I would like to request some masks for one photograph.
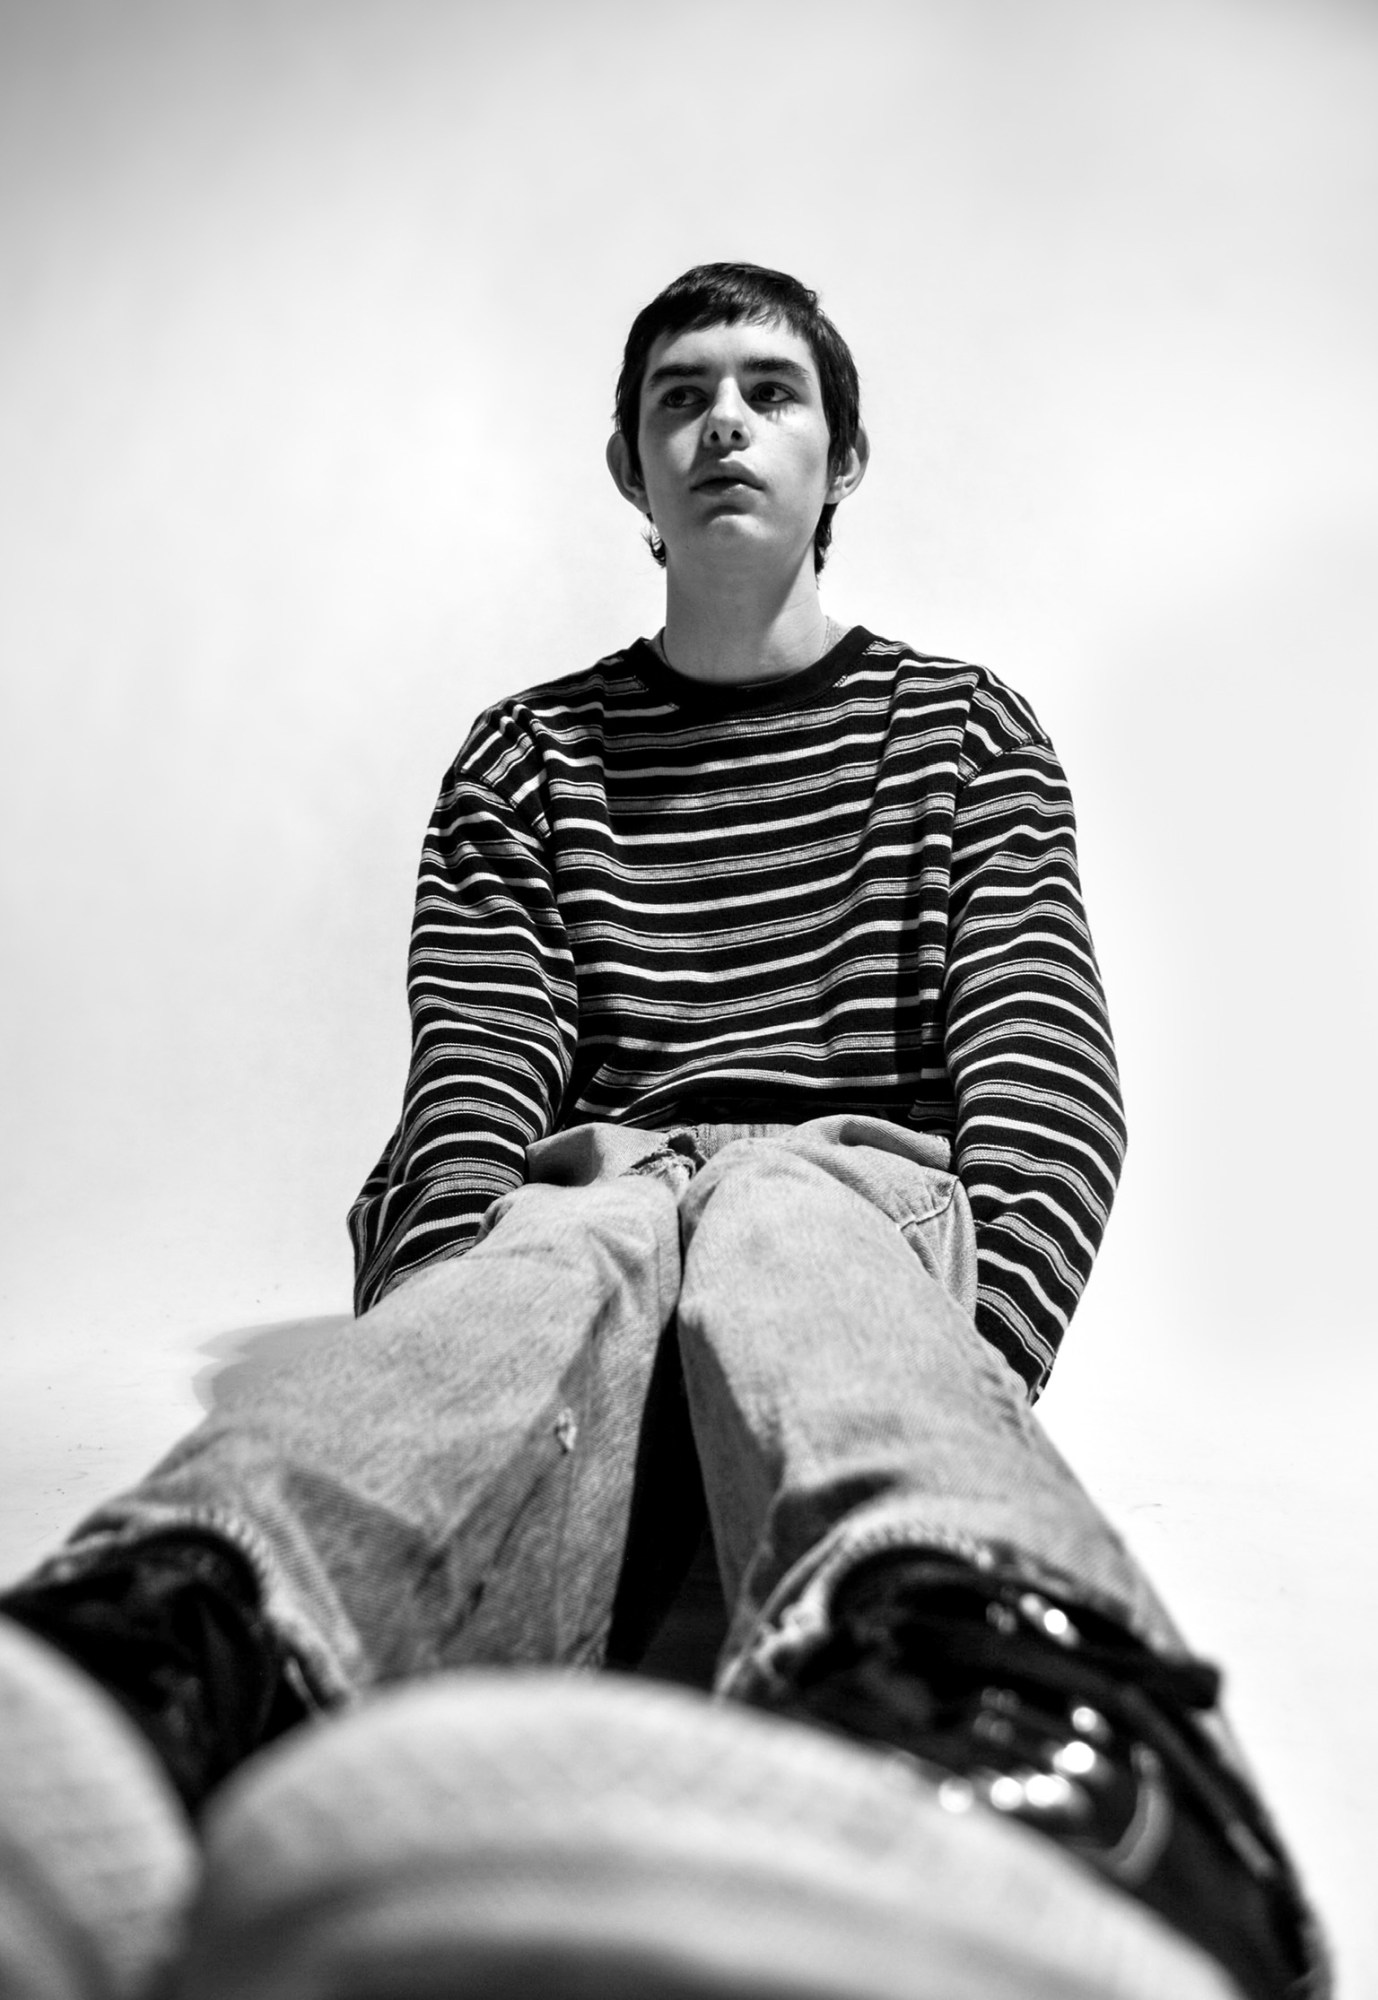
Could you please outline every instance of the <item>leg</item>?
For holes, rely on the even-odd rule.
[[[825,1607],[830,1580],[879,1548],[920,1546],[960,1555],[1014,1560],[1031,1582],[1077,1591],[1156,1645],[1181,1648],[1171,1621],[1143,1574],[1042,1431],[1016,1375],[971,1324],[975,1268],[969,1215],[961,1185],[934,1163],[933,1142],[866,1119],[825,1119],[800,1127],[785,1140],[744,1142],[721,1151],[694,1181],[681,1203],[686,1261],[679,1316],[685,1371],[728,1600],[737,1605],[730,1650],[738,1655],[752,1632],[760,1645],[779,1608],[790,1607],[790,1633]]]
[[[969,1226],[960,1189],[893,1134],[860,1120],[822,1120],[779,1139],[728,1146],[713,1159],[682,1202],[686,1249],[679,1322],[690,1403],[725,1580],[737,1602],[719,1689],[748,1701],[897,1745],[929,1767],[954,1811],[978,1803],[1032,1823],[1216,1954],[1254,2000],[1323,1992],[1320,1951],[1288,1861],[1214,1711],[1219,1676],[1192,1658],[1138,1567],[1042,1432],[1011,1369],[980,1338],[958,1300],[969,1285]]]
[[[605,1641],[620,1558],[643,1395],[679,1280],[675,1187],[686,1172],[654,1135],[581,1133],[533,1149],[533,1182],[505,1202],[470,1255],[429,1267],[358,1322],[340,1324],[272,1366],[243,1366],[222,1383],[214,1413],[133,1492],[99,1510],[51,1562],[0,1600],[0,1918],[0,1988],[29,1992],[32,1968],[74,1965],[72,1991],[97,1975],[114,2000],[132,2000],[166,1968],[197,1867],[186,1817],[227,1772],[319,1701],[343,1701],[373,1683],[479,1659],[596,1661]]]
[[[680,1267],[673,1191],[652,1173],[600,1178],[606,1162],[575,1133],[550,1141],[535,1166],[547,1176],[497,1203],[483,1239],[463,1258],[438,1261],[404,1282],[359,1321],[343,1323],[274,1364],[232,1371],[211,1414],[134,1491],[102,1507],[27,1587],[76,1578],[116,1547],[177,1530],[201,1530],[234,1546],[252,1565],[269,1619],[326,1702],[345,1698],[364,1686],[454,1664],[485,1660],[595,1661],[601,1653],[621,1551],[641,1407],[660,1335],[672,1311]],[[640,1153],[651,1153],[655,1135],[634,1134]]]
[[[583,1128],[533,1148],[532,1181],[493,1208],[484,1237],[464,1258],[443,1260],[410,1278],[358,1322],[344,1322],[274,1363],[232,1371],[210,1416],[133,1491],[96,1512],[58,1555],[0,1599],[0,1610],[81,1665],[133,1715],[193,1811],[234,1766],[316,1706],[347,1700],[370,1685],[459,1663],[537,1661],[597,1664],[606,1643],[626,1531],[642,1402],[680,1275],[675,1191],[690,1169],[654,1135]]]

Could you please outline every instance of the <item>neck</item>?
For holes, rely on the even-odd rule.
[[[785,588],[748,575],[738,579],[715,577],[708,588],[668,570],[664,646],[677,672],[708,683],[736,684],[782,677],[811,665],[826,649],[827,622],[819,602],[811,546],[806,561]]]

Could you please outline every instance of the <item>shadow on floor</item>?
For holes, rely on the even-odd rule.
[[[217,1387],[228,1374],[242,1371],[246,1379],[257,1367],[274,1364],[353,1324],[353,1315],[339,1313],[233,1329],[214,1336],[197,1347],[197,1353],[207,1358],[192,1377],[191,1389],[202,1409],[208,1412],[217,1406]]]

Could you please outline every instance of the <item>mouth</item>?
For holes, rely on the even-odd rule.
[[[704,476],[693,482],[693,491],[719,494],[739,490],[759,490],[760,482],[750,475],[740,470],[722,470]]]

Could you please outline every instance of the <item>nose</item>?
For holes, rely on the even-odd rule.
[[[734,382],[729,378],[720,382],[707,413],[705,428],[705,441],[722,449],[731,449],[746,443],[749,429],[749,412]]]

